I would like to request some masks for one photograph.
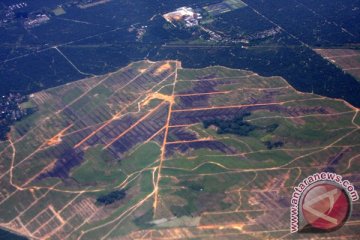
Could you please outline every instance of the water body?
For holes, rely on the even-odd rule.
[[[0,230],[0,240],[27,240],[27,238],[17,235],[14,234],[8,231],[1,229]]]

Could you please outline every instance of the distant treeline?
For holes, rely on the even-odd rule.
[[[32,29],[31,34],[25,34],[22,40],[22,45],[27,46],[37,45],[41,48],[36,50],[19,48],[14,51],[9,47],[0,48],[0,59],[3,63],[0,67],[0,94],[13,90],[28,94],[44,89],[64,84],[86,77],[71,66],[57,50],[48,47],[70,42],[74,42],[58,48],[82,71],[99,75],[113,71],[130,63],[144,58],[153,60],[176,59],[182,61],[183,67],[197,68],[217,65],[250,70],[264,76],[282,76],[297,90],[314,93],[333,98],[341,98],[358,107],[360,106],[360,84],[357,80],[317,54],[312,48],[344,47],[360,41],[359,26],[359,14],[346,14],[356,7],[356,1],[318,1],[302,0],[322,13],[317,15],[295,0],[264,1],[260,0],[244,0],[249,6],[219,15],[204,26],[212,31],[222,34],[224,39],[232,39],[226,42],[206,41],[206,33],[198,28],[181,29],[171,26],[159,13],[159,8],[162,13],[172,11],[181,6],[190,6],[194,9],[220,1],[216,0],[200,0],[195,2],[190,0],[176,1],[172,4],[164,4],[159,0],[146,2],[146,11],[142,8],[136,8],[135,1],[111,1],[106,6],[113,6],[107,10],[106,14],[100,9],[93,9],[88,13],[82,11],[81,20],[97,18],[100,26],[75,25],[71,28],[67,21],[52,21],[40,27]],[[16,39],[12,36],[24,35],[23,27],[14,27],[1,30],[0,39],[5,46],[11,46]],[[135,23],[146,23],[147,30],[142,41],[137,42],[133,32],[128,32],[128,26]],[[247,44],[239,43],[244,37],[262,35],[274,29],[274,25],[271,21],[277,23],[283,30]],[[66,18],[79,19],[79,14],[75,11],[69,11]],[[125,27],[116,31],[109,32],[101,26]],[[337,26],[326,20],[326,17],[343,25]],[[272,21],[267,20],[252,9],[255,9]],[[346,32],[339,26],[345,26],[352,34]],[[95,34],[100,36],[87,38]],[[112,16],[127,16],[113,18]],[[35,40],[32,35],[38,36]],[[49,50],[38,51],[45,48]],[[97,45],[102,47],[92,47]]]

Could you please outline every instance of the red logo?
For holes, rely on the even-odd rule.
[[[313,229],[321,230],[326,231],[332,231],[337,229],[341,227],[346,221],[349,215],[350,211],[350,201],[348,196],[344,190],[336,186],[331,184],[327,184],[323,183],[312,187],[307,191],[303,199],[302,204],[302,210],[303,216],[309,227]]]

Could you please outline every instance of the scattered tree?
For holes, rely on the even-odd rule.
[[[111,192],[109,194],[101,196],[97,198],[96,203],[100,204],[101,205],[108,205],[113,203],[122,199],[126,196],[126,194],[124,190],[119,190]]]

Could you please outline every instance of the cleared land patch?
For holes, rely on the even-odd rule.
[[[139,239],[143,238],[160,239],[170,236],[180,236],[184,238],[221,238],[250,239],[254,236],[269,239],[279,239],[288,233],[289,203],[293,186],[306,176],[321,171],[333,171],[346,174],[347,179],[359,179],[357,171],[360,148],[360,110],[343,101],[296,91],[282,77],[263,77],[252,72],[215,66],[202,69],[183,69],[180,62],[174,61],[151,62],[140,61],[106,75],[89,78],[34,94],[29,101],[40,110],[15,125],[8,141],[0,144],[0,177],[2,187],[0,191],[0,226],[32,238],[65,239],[105,239],[118,238]],[[349,234],[358,232],[358,215],[350,219],[355,223],[344,226]]]
[[[345,71],[353,76],[359,81],[360,81],[360,52],[359,50],[351,49],[315,49],[315,51],[329,61],[335,64]]]

